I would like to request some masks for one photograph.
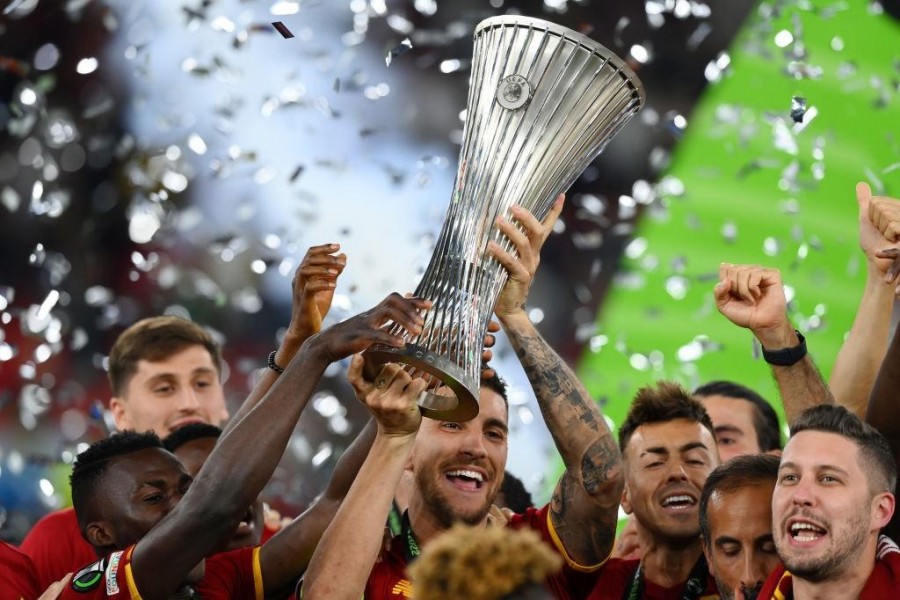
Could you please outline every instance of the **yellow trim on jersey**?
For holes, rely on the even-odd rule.
[[[571,558],[565,548],[556,531],[551,518],[551,512],[548,506],[547,513],[547,526],[552,540],[557,549],[565,560],[569,567],[576,571],[587,573],[594,572],[603,566],[608,561],[609,556],[598,564],[591,566],[580,565]],[[609,554],[611,556],[612,549]]]
[[[143,600],[138,590],[132,573],[131,556],[135,547],[132,545],[128,550],[124,557],[126,561],[125,568],[126,581],[129,592],[131,596],[132,600]]]
[[[775,587],[773,595],[774,600],[786,600],[785,597],[780,588],[781,583],[786,577],[790,577],[791,575],[790,571],[785,570],[785,573],[780,577],[778,582]]]
[[[256,600],[264,600],[264,589],[260,558],[260,553],[261,547],[257,545],[253,550],[253,557],[252,561],[255,593]]]

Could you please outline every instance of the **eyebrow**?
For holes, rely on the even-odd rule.
[[[818,464],[811,467],[816,470],[825,470],[838,472],[846,476],[850,476],[849,472],[835,465],[825,464]],[[784,462],[779,467],[779,471],[786,469],[790,469],[799,470],[800,468],[795,462]]]
[[[726,424],[713,427],[716,434],[725,433],[734,433],[744,435],[744,431],[738,427],[730,424]]]
[[[719,536],[715,538],[715,545],[719,546],[727,544],[741,544],[741,541],[737,539],[730,536]],[[758,536],[752,540],[755,544],[759,542],[773,539],[772,533],[767,533],[762,535]]]
[[[705,444],[696,440],[695,442],[688,442],[677,449],[677,452],[682,453],[688,452],[688,451],[700,448],[708,451],[709,450]],[[648,454],[669,454],[669,450],[663,446],[655,446],[644,450],[641,454],[641,456]]]
[[[485,421],[485,428],[490,427],[497,427],[501,429],[505,432],[508,432],[508,427],[506,423],[499,419],[495,418],[491,418]]]

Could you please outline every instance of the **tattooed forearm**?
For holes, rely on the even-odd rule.
[[[834,399],[817,368],[808,354],[797,363],[788,367],[778,366],[772,366],[773,375],[777,383],[789,425],[793,424],[806,409],[822,404],[834,404]]]
[[[555,531],[570,557],[582,564],[588,566],[597,564],[609,557],[615,538],[617,510],[612,510],[586,518],[576,514],[566,516],[570,508],[576,513],[577,504],[574,499],[578,497],[578,485],[567,471],[560,480],[554,492],[550,505],[550,515]]]

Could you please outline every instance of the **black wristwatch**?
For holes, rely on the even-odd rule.
[[[780,366],[791,366],[803,359],[807,354],[807,345],[804,337],[800,332],[795,330],[797,336],[799,341],[798,345],[792,347],[771,351],[763,348],[762,353],[764,360],[771,365]]]

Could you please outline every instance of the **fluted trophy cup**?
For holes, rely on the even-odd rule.
[[[421,334],[414,336],[394,324],[391,332],[404,336],[406,347],[373,346],[366,352],[369,364],[404,363],[412,374],[429,379],[430,387],[418,400],[425,417],[461,422],[477,416],[483,338],[496,302],[508,272],[486,250],[491,239],[512,253],[511,242],[494,228],[495,219],[516,204],[528,209],[542,221],[560,192],[565,191],[645,102],[642,83],[620,58],[598,43],[581,34],[547,21],[519,16],[501,16],[482,21],[476,29],[463,141],[450,206],[432,258],[414,294],[433,301]]]

